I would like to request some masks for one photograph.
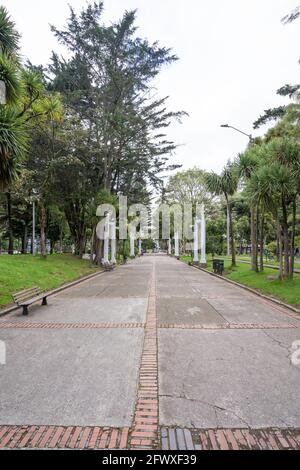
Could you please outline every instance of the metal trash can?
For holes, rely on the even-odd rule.
[[[216,259],[214,259],[213,262],[213,269],[214,273],[221,275],[223,274],[224,270],[224,260]]]

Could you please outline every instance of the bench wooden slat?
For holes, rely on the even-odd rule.
[[[18,293],[13,294],[15,298],[20,298],[25,297],[29,295],[31,295],[31,293],[38,292],[41,290],[39,288],[36,288],[28,290],[28,292]]]
[[[39,287],[33,287],[28,289],[27,289],[13,294],[12,296],[15,302],[18,303],[28,299],[31,297],[37,295],[35,294],[40,294],[41,291]]]
[[[30,304],[34,303],[39,300],[43,299],[48,296],[47,295],[46,293],[41,293],[43,294],[33,297],[32,297],[29,299],[22,302],[22,306],[25,305],[32,305]]]
[[[20,306],[21,307],[23,307],[23,315],[27,315],[28,313],[28,306],[42,299],[42,305],[47,305],[47,300],[48,294],[46,293],[42,293],[40,288],[36,286],[29,288],[13,294],[12,295],[14,302]]]
[[[27,299],[40,293],[42,291],[38,288],[36,288],[28,290],[28,292],[24,292],[21,294],[19,293],[13,294],[13,298],[15,302],[20,302]]]

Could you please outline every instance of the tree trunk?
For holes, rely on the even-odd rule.
[[[77,200],[71,202],[65,206],[65,213],[70,229],[71,234],[74,242],[75,248],[74,254],[82,257],[84,251],[86,235],[85,212],[85,208],[81,200]]]
[[[251,206],[251,269],[256,272],[258,272],[257,247],[257,220],[256,207],[252,205]]]
[[[281,227],[280,223],[279,216],[277,216],[277,241],[276,254],[277,262],[279,262],[280,258],[280,239]]]
[[[90,244],[90,263],[92,266],[94,259],[94,252],[95,242],[96,226],[94,226],[92,230],[92,234]]]
[[[62,255],[63,251],[63,226],[61,223],[60,230],[60,237],[59,235],[60,241],[60,252]]]
[[[295,242],[296,222],[296,209],[297,211],[296,202],[296,198],[293,202],[292,217],[292,223],[291,242],[290,265],[289,274],[290,279],[293,279],[294,275],[295,252]]]
[[[231,207],[228,201],[227,199],[227,208],[229,216],[230,237],[231,249],[232,266],[235,267],[236,267],[236,260],[235,243],[233,229],[232,212]]]
[[[12,218],[12,208],[11,193],[9,190],[6,194],[7,202],[7,210],[8,230],[8,234],[9,240],[8,253],[9,255],[13,255],[14,253],[14,239],[13,235]]]
[[[290,266],[289,261],[289,242],[288,225],[288,221],[287,210],[286,205],[284,200],[282,200],[282,212],[283,210],[282,217],[283,241],[284,259],[284,267],[283,278],[286,278],[285,279],[289,277],[289,270]]]
[[[21,249],[22,254],[27,254],[27,250],[28,236],[28,227],[26,224],[24,227],[24,231],[22,241],[22,251]]]
[[[284,277],[283,272],[283,247],[282,238],[282,234],[281,225],[280,228],[278,235],[279,253],[279,279],[282,280],[283,280]]]
[[[40,246],[41,256],[45,258],[46,256],[46,233],[45,235],[46,227],[46,211],[45,206],[43,201],[41,201],[39,205],[39,210],[40,230]]]
[[[101,265],[102,260],[104,255],[104,240],[100,240],[98,237],[94,237],[96,238],[95,243],[95,252],[94,250],[95,257],[93,261],[93,264],[96,265]]]
[[[264,212],[262,209],[260,224],[260,271],[263,272],[264,270],[264,217]]]

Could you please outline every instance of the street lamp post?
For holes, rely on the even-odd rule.
[[[229,128],[234,130],[248,137],[249,141],[249,145],[253,142],[253,138],[252,135],[245,132],[235,127],[228,124],[223,124],[219,127],[225,128]],[[229,215],[229,211],[227,206],[227,255],[229,258],[230,254],[230,232]]]
[[[230,128],[248,137],[250,142],[251,143],[253,139],[252,135],[240,130],[240,129],[237,128],[228,124],[223,124],[219,127],[226,128]]]

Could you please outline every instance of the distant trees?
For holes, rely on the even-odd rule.
[[[261,238],[260,249],[263,250],[263,230],[264,216],[267,211],[271,212],[277,222],[278,231],[277,235],[279,251],[280,279],[293,278],[295,245],[296,225],[297,199],[299,195],[299,185],[300,177],[299,173],[300,151],[299,143],[295,139],[281,138],[275,138],[263,144],[256,149],[259,156],[258,164],[248,181],[248,187],[251,204],[260,209],[261,229]]]
[[[61,30],[52,25],[52,30],[58,41],[66,48],[67,58],[61,57],[54,53],[48,68],[21,64],[17,56],[18,35],[3,8],[0,20],[0,44],[3,37],[3,52],[14,49],[9,67],[3,58],[2,76],[0,63],[0,80],[6,70],[11,73],[7,88],[13,109],[3,106],[0,110],[7,119],[13,119],[10,142],[8,132],[2,134],[0,144],[3,148],[0,163],[0,180],[10,189],[12,198],[19,205],[19,200],[12,185],[17,176],[24,184],[24,193],[28,199],[34,197],[38,203],[39,230],[41,235],[41,251],[45,256],[45,242],[51,226],[52,235],[59,232],[54,229],[57,211],[64,214],[74,245],[76,254],[82,256],[88,244],[93,252],[95,262],[100,263],[102,256],[102,243],[95,243],[93,236],[98,221],[90,214],[98,204],[121,193],[128,197],[129,201],[150,204],[151,188],[161,188],[161,172],[179,167],[167,162],[177,145],[167,138],[165,131],[173,119],[180,120],[186,113],[167,110],[167,97],[157,97],[152,90],[153,80],[164,66],[172,64],[178,58],[169,50],[136,35],[135,12],[126,12],[120,20],[107,26],[102,21],[103,1],[89,3],[78,15],[71,7],[66,27]],[[7,206],[7,217],[2,218],[13,240],[12,210],[13,206],[11,202]],[[27,179],[21,178],[25,171]],[[24,231],[29,227],[24,223]]]

